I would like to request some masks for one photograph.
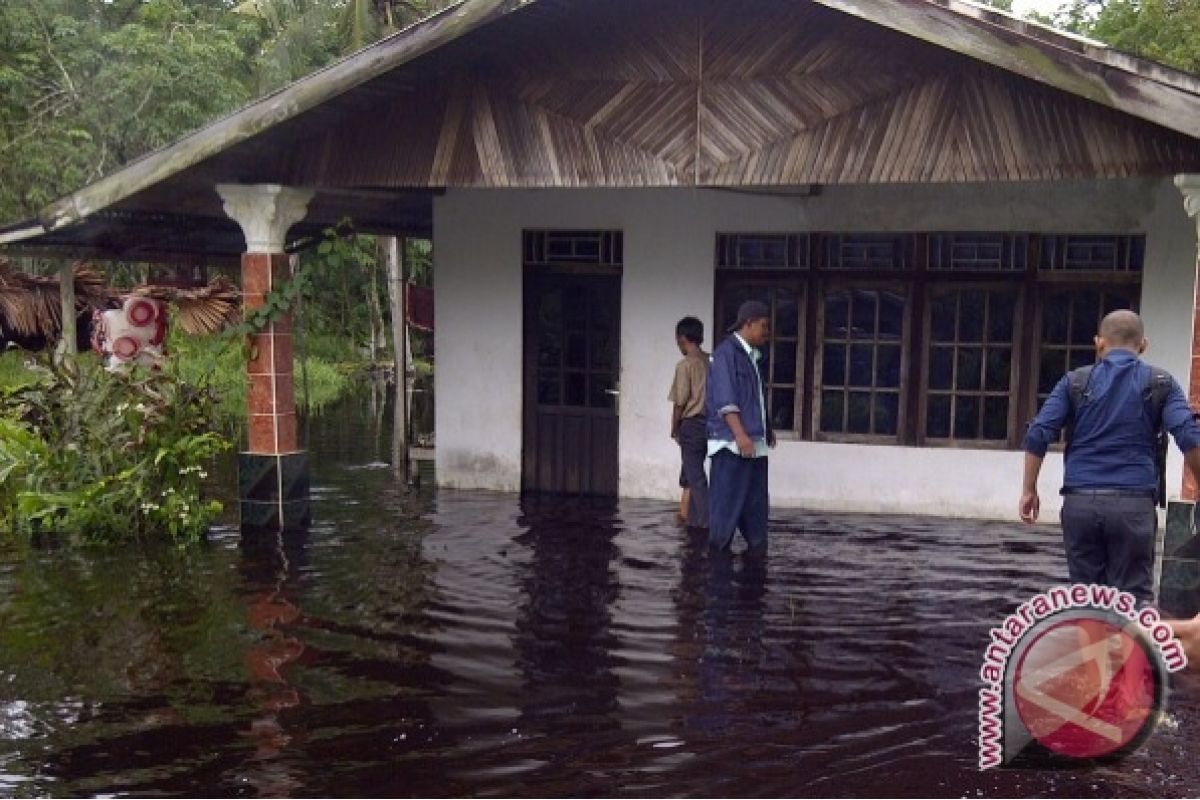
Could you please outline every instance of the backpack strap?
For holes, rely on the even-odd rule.
[[[1150,376],[1143,390],[1143,399],[1146,413],[1154,429],[1155,445],[1155,460],[1157,477],[1156,502],[1161,507],[1166,508],[1166,461],[1168,446],[1168,435],[1164,425],[1163,414],[1165,405],[1174,385],[1174,381],[1171,375],[1163,369],[1148,364]]]
[[[1091,399],[1090,388],[1090,378],[1095,365],[1091,364],[1070,371],[1067,375],[1069,394],[1069,412],[1064,427],[1065,446],[1064,458],[1070,449],[1076,422],[1080,408]]]

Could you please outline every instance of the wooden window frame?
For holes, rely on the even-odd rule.
[[[1011,450],[1018,446],[1021,438],[1018,433],[1021,387],[1019,379],[1022,364],[1021,345],[1024,338],[1026,286],[1022,280],[931,280],[925,288],[924,318],[922,322],[923,338],[920,373],[919,405],[915,446],[937,448],[993,450]],[[1007,435],[1005,439],[960,439],[952,435],[948,437],[929,437],[926,432],[929,400],[931,391],[928,387],[930,354],[933,346],[932,335],[932,308],[935,295],[940,292],[959,291],[966,289],[989,291],[1012,291],[1015,303],[1009,377]],[[984,391],[963,393],[983,398],[997,396],[1002,393]],[[937,390],[933,394],[954,396],[959,393],[953,388],[949,391]],[[980,346],[986,352],[988,345],[983,342]],[[958,350],[957,331],[954,345]],[[1012,273],[1020,277],[1022,272]]]
[[[779,440],[801,440],[805,389],[804,372],[806,355],[808,348],[808,327],[806,323],[809,311],[808,298],[812,290],[808,277],[808,271],[794,268],[769,270],[734,268],[719,271],[715,284],[713,318],[715,327],[722,323],[722,297],[731,285],[765,286],[771,289],[784,288],[792,290],[796,296],[798,311],[801,316],[797,321],[797,360],[794,384],[790,385],[794,393],[793,418],[793,428],[774,431]],[[768,410],[770,414],[771,391],[775,388],[769,375],[765,375],[764,382]],[[718,328],[712,332],[713,348],[727,335],[723,329]],[[773,337],[777,320],[772,318]],[[768,358],[768,363],[773,367],[773,360]]]
[[[841,271],[837,277],[828,277],[821,281],[815,321],[817,334],[814,349],[813,377],[809,397],[810,406],[809,413],[813,441],[840,443],[864,443],[902,446],[905,438],[909,397],[910,358],[914,284],[912,280],[896,280],[898,270],[894,270],[890,280],[870,279],[848,275]],[[870,433],[822,432],[820,426],[821,393],[824,388],[822,380],[824,346],[825,301],[829,293],[856,289],[872,290],[881,292],[896,291],[905,295],[900,340],[901,358],[897,413],[897,433],[892,435]],[[870,342],[877,347],[881,341],[874,337]],[[872,383],[872,396],[876,391],[876,386]],[[845,393],[849,393],[850,387],[842,387]],[[847,346],[853,341],[846,340]]]
[[[715,239],[713,320],[720,324],[722,300],[731,285],[787,286],[796,293],[798,304],[797,367],[792,429],[777,431],[778,439],[987,450],[1019,449],[1023,436],[1022,421],[1033,419],[1039,409],[1037,392],[1042,344],[1042,317],[1047,298],[1060,291],[1125,287],[1132,294],[1135,309],[1140,307],[1146,246],[1144,233],[1100,234],[1143,240],[1136,243],[1142,261],[1139,267],[1108,271],[1047,269],[1043,264],[1042,249],[1047,239],[1071,234],[1003,231],[1025,243],[1024,269],[931,269],[930,237],[972,231],[871,232],[867,234],[906,237],[904,264],[891,268],[838,268],[827,263],[831,237],[861,234],[823,231],[789,232],[721,231]],[[957,285],[1015,290],[1016,300],[1009,397],[1009,433],[1006,440],[936,438],[926,437],[931,300],[937,291]],[[906,295],[901,352],[901,380],[897,435],[820,433],[819,426],[825,297],[829,291],[854,287],[898,291]],[[793,236],[808,249],[797,256],[797,266],[763,268],[721,265],[720,238],[738,236]],[[725,335],[723,329],[712,332],[714,347]]]

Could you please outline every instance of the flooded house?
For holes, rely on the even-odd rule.
[[[1143,313],[1151,343],[1148,360],[1171,371],[1199,402],[1196,279],[1200,205],[1200,78],[960,0],[467,0],[58,200],[38,218],[0,228],[0,243],[9,248],[142,260],[187,257],[241,260],[246,298],[256,303],[286,269],[285,246],[349,215],[363,232],[433,236],[436,257],[436,480],[445,487],[669,498],[677,494],[678,450],[668,434],[674,323],[687,314],[705,321],[710,349],[744,299],[762,299],[772,310],[767,402],[780,441],[771,458],[771,497],[779,506],[1009,518],[1016,513],[1024,427],[1063,372],[1093,360],[1092,337],[1104,312],[1128,306]],[[307,486],[291,400],[290,328],[284,318],[262,334],[261,363],[252,363],[249,444],[242,470],[279,492],[250,498],[287,518]],[[1191,501],[1196,489],[1172,451],[1166,480],[1171,497]],[[1062,459],[1052,454],[1043,472],[1044,512],[1053,512]]]

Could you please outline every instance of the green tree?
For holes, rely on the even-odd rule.
[[[51,200],[96,179],[149,150],[161,147],[250,99],[249,73],[261,34],[254,22],[230,13],[230,7],[220,0],[8,0],[0,5],[0,220],[32,215]]]
[[[1036,20],[1104,42],[1119,50],[1194,73],[1200,73],[1200,0],[1111,0],[1105,3],[1094,0],[1074,0],[1063,5],[1058,12],[1048,16],[1034,15]]]

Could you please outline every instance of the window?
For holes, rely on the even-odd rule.
[[[1126,286],[1103,287],[1057,288],[1048,294],[1041,305],[1041,330],[1038,365],[1037,406],[1041,406],[1059,380],[1066,372],[1094,362],[1094,339],[1101,319],[1111,311],[1124,308],[1136,308],[1136,287]]]
[[[906,297],[902,288],[845,287],[828,290],[823,297],[820,372],[817,382],[820,400],[816,428],[820,434],[870,435],[895,438],[898,434],[903,380],[903,361]]]
[[[926,439],[1006,441],[1012,428],[1012,393],[1018,307],[1018,290],[1014,288],[966,286],[931,289],[926,332],[927,350],[924,434]]]
[[[772,336],[760,365],[767,391],[768,413],[776,430],[786,431],[795,428],[803,353],[802,341],[804,306],[804,284],[793,282],[746,281],[732,284],[722,293],[717,332],[713,338],[718,342],[735,322],[738,308],[742,302],[753,299],[763,302],[771,309]]]
[[[764,362],[770,412],[776,430],[809,439],[975,447],[1018,447],[1024,427],[1063,373],[1094,359],[1092,339],[1104,314],[1119,307],[1137,308],[1144,259],[1145,237],[1132,235],[1037,234],[1016,232],[938,232],[922,233],[722,233],[716,239],[716,340],[720,341],[742,301],[756,298],[771,307],[773,335]]]

